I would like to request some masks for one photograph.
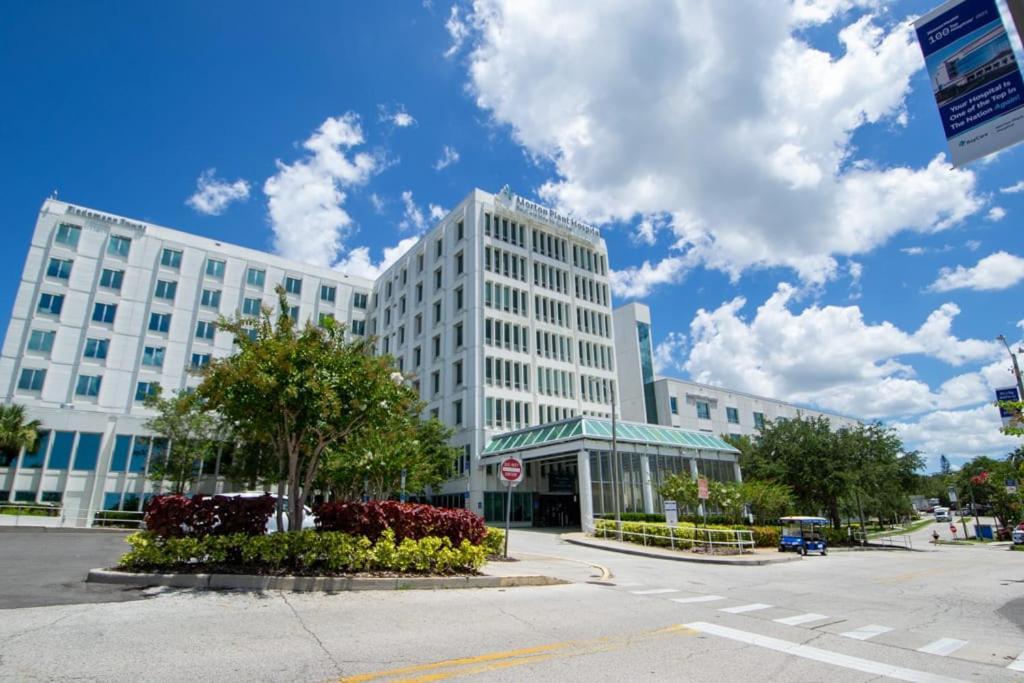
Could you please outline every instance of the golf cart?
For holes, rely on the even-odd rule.
[[[802,555],[806,555],[810,552],[818,552],[822,555],[827,555],[827,544],[824,529],[829,522],[826,518],[803,516],[791,516],[780,518],[781,529],[779,551],[784,552],[791,550],[795,551]]]

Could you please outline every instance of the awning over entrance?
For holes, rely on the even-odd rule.
[[[497,436],[488,443],[483,452],[483,457],[545,446],[560,442],[586,438],[610,442],[612,435],[612,424],[610,420],[588,417],[577,417],[559,422],[546,424]],[[624,444],[628,443],[704,450],[738,454],[739,451],[720,438],[711,434],[664,426],[632,422],[616,421],[616,440]]]

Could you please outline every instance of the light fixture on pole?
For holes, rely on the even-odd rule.
[[[1006,348],[1011,358],[1013,371],[1016,381],[1019,394],[1020,400],[1024,400],[1024,382],[1022,379],[1021,373],[1016,356],[1011,349],[1004,335],[1001,334],[996,337],[997,340],[1002,342]]]
[[[611,391],[611,452],[612,484],[614,503],[616,528],[617,532],[617,540],[622,541],[621,504],[620,486],[617,485],[617,479],[620,473],[617,449],[615,385],[614,381],[610,383]]]

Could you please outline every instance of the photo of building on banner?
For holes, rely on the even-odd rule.
[[[1024,140],[1024,84],[1008,33],[1003,23],[995,0],[952,0],[921,17],[914,23],[950,150],[952,162],[957,167]]]

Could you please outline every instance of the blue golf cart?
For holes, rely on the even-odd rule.
[[[806,555],[810,552],[818,552],[822,555],[827,555],[827,545],[824,530],[829,521],[821,517],[799,516],[789,516],[780,519],[781,528],[779,551],[784,552],[791,550],[797,552],[802,555]]]

